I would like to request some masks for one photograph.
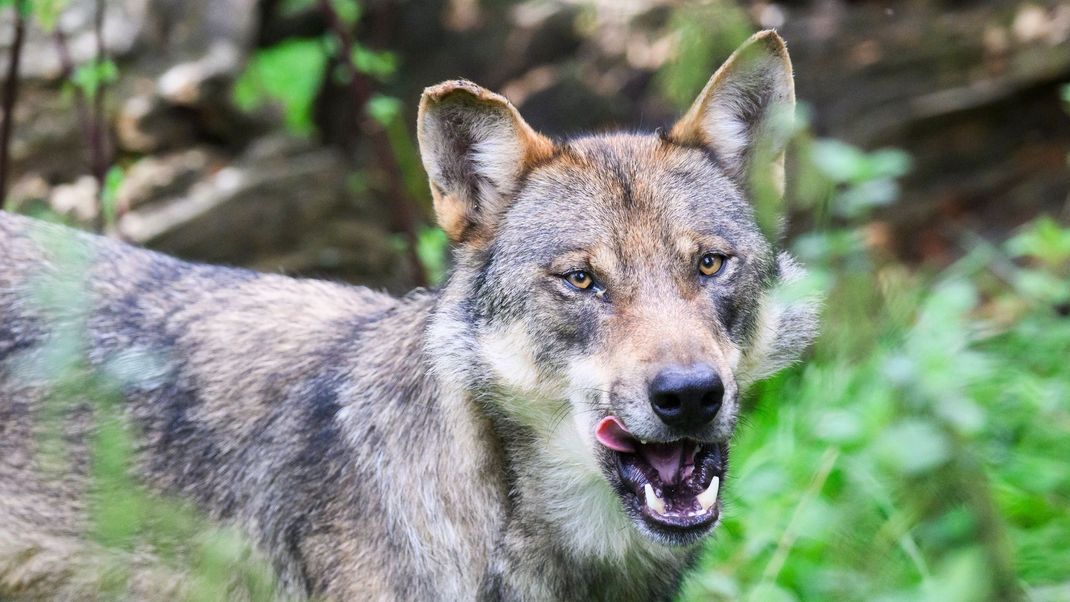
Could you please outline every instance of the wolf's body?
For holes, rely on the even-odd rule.
[[[652,415],[646,395],[649,367],[668,361],[710,364],[721,387],[709,423],[685,427],[694,471],[708,481],[723,475],[741,387],[793,360],[813,335],[812,306],[780,307],[771,291],[797,269],[760,234],[738,179],[764,103],[723,127],[734,148],[703,140],[711,89],[740,105],[766,91],[774,102],[791,73],[779,38],[767,32],[750,45],[762,47],[760,70],[740,70],[750,92],[718,88],[733,70],[722,68],[691,113],[667,136],[604,136],[556,145],[532,132],[504,100],[463,81],[428,90],[421,111],[421,143],[440,222],[457,245],[456,270],[441,291],[416,291],[399,300],[367,289],[186,263],[103,239],[0,213],[0,596],[79,598],[92,589],[93,544],[85,542],[89,400],[63,419],[71,470],[60,479],[41,471],[38,428],[52,388],[47,374],[32,370],[64,327],[76,324],[90,369],[107,372],[123,362],[152,367],[121,387],[126,410],[137,428],[137,475],[154,489],[189,499],[216,521],[237,525],[270,557],[288,591],[333,599],[644,600],[670,598],[720,510],[704,504],[686,527],[673,527],[672,504],[695,504],[693,497],[655,479],[670,514],[655,516],[617,466],[613,449],[682,437]],[[149,596],[181,591],[182,584],[157,571],[148,552],[135,558],[132,591]],[[724,255],[724,273],[693,277],[693,254],[711,247]],[[72,275],[47,241],[83,249],[89,264]],[[40,291],[71,290],[71,280],[85,282],[77,297],[41,301]],[[598,276],[597,287],[585,288],[576,265]],[[594,434],[610,420],[619,434]]]
[[[296,591],[311,590],[340,600],[367,599],[373,591],[385,599],[475,599],[505,525],[508,488],[500,442],[475,406],[431,378],[424,356],[424,332],[438,294],[418,291],[400,300],[359,288],[185,263],[102,239],[79,237],[93,255],[93,267],[87,278],[88,328],[85,334],[93,356],[101,362],[139,349],[154,353],[165,367],[163,377],[125,391],[144,438],[144,476],[152,485],[189,496],[218,519],[238,522],[263,544]],[[48,282],[49,253],[40,240],[42,224],[0,213],[0,316],[0,501],[0,568],[8,586],[31,585],[30,591],[50,592],[57,567],[44,564],[25,573],[12,564],[78,550],[35,550],[46,534],[50,545],[77,546],[83,534],[83,475],[54,481],[34,476],[32,423],[48,387],[35,386],[12,368],[47,337],[50,323],[26,301],[33,289],[64,288],[64,282]],[[561,573],[577,581],[561,592],[620,583],[617,571],[601,562]],[[539,563],[565,562],[562,550],[530,548]],[[515,536],[541,540],[541,529],[526,524]],[[85,452],[75,438],[71,453]]]

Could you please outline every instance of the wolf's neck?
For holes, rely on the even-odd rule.
[[[510,489],[509,504],[492,571],[504,599],[590,599],[645,600],[666,598],[676,589],[680,576],[693,555],[692,550],[667,548],[651,542],[637,531],[595,461],[580,431],[582,421],[559,414],[538,428],[522,427],[504,418],[495,419],[495,429],[505,448]]]
[[[480,346],[474,327],[475,317],[468,313],[463,297],[446,292],[437,302],[428,323],[426,347],[433,374],[447,404],[465,407],[486,425],[478,453],[505,459],[496,469],[478,476],[481,480],[501,481],[510,495],[502,498],[501,521],[483,592],[492,599],[593,599],[644,600],[664,598],[674,591],[681,573],[691,556],[690,550],[670,549],[653,544],[639,533],[626,515],[591,453],[582,420],[577,420],[566,401],[536,400],[496,389],[487,377],[494,372],[477,351]]]

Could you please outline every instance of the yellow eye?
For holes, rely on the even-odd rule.
[[[699,269],[700,273],[706,276],[713,276],[717,274],[722,270],[726,260],[726,257],[722,255],[711,253],[709,253],[702,256],[699,263]]]
[[[569,284],[578,289],[583,290],[588,289],[592,284],[593,279],[591,277],[586,271],[578,270],[567,273],[565,277]]]

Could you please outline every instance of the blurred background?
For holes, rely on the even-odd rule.
[[[1070,2],[934,0],[894,2],[826,0],[771,2],[607,0],[0,0],[0,194],[6,209],[57,220],[189,259],[349,281],[397,292],[441,282],[449,265],[444,235],[435,228],[413,131],[420,90],[445,79],[466,77],[509,97],[534,127],[556,138],[613,128],[649,130],[672,123],[731,50],[757,29],[775,27],[786,40],[796,69],[799,121],[791,152],[784,241],[812,270],[795,294],[825,296],[824,333],[806,362],[756,387],[736,446],[725,520],[684,591],[683,599],[1070,600]]]

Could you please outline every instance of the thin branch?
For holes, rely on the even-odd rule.
[[[78,121],[82,129],[87,151],[87,167],[93,172],[94,166],[92,154],[93,136],[93,130],[92,119],[87,106],[85,94],[82,88],[73,84],[72,79],[74,72],[74,65],[69,52],[66,36],[59,25],[57,24],[53,32],[53,39],[61,65],[61,80],[70,82],[73,90],[75,109]]]
[[[417,214],[416,206],[405,188],[403,175],[384,127],[378,127],[366,132],[372,140],[376,148],[375,154],[382,170],[386,173],[394,206],[395,225],[406,239],[407,255],[415,282],[419,286],[426,286],[428,282],[427,274],[417,252],[418,235],[416,226]],[[354,107],[359,125],[362,121],[359,117],[360,111],[371,97],[373,91],[370,79],[358,71],[352,60],[355,43],[347,26],[335,9],[330,0],[319,0],[318,5],[327,19],[330,30],[338,37],[340,60],[347,71],[349,78],[349,87],[354,100]]]
[[[14,113],[18,94],[19,76],[19,67],[25,36],[25,16],[28,12],[29,6],[29,0],[19,0],[15,6],[15,28],[7,74],[4,83],[2,101],[3,120],[0,126],[0,207],[5,206],[9,176],[10,142],[14,126]]]
[[[103,77],[99,77],[94,90],[93,103],[93,115],[90,133],[90,155],[91,169],[98,185],[98,209],[94,225],[94,229],[100,233],[104,228],[104,213],[103,200],[106,174],[110,163],[108,144],[106,133],[107,128],[104,103],[106,88],[106,83]],[[94,18],[94,33],[96,45],[96,67],[99,73],[106,59],[106,54],[103,33],[103,26],[105,11],[105,0],[96,0],[96,7]]]

